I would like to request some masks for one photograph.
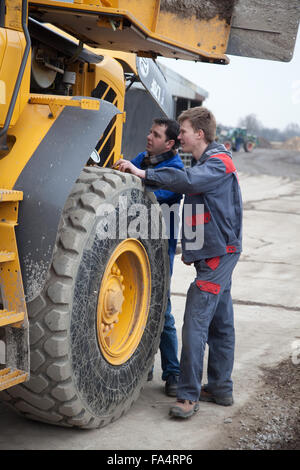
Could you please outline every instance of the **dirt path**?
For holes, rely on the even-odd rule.
[[[238,170],[251,175],[255,175],[262,174],[276,176],[287,177],[293,180],[296,179],[300,179],[300,151],[277,149],[265,149],[257,148],[251,153],[247,153],[242,150],[238,152],[233,152],[233,159]]]
[[[291,358],[280,363],[275,367],[269,368],[261,368],[263,373],[261,385],[257,391],[254,398],[250,399],[241,410],[230,418],[224,420],[225,425],[221,435],[214,444],[214,449],[245,450],[300,450],[300,405],[299,401],[300,381],[300,363],[294,365]]]

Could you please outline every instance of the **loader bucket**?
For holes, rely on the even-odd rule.
[[[280,61],[289,61],[292,59],[297,33],[300,16],[300,4],[299,0],[273,0],[272,2],[263,0],[238,0],[235,5],[232,19],[230,35],[226,53],[239,56]]]
[[[265,0],[150,0],[143,2],[136,0],[111,0],[107,1],[93,0],[29,0],[29,14],[38,21],[52,23],[92,47],[100,47],[104,49],[128,51],[142,56],[155,58],[161,56],[173,58],[227,64],[229,60],[226,54],[231,54],[283,61],[291,60],[298,26],[300,4],[298,0],[273,0],[272,2]]]

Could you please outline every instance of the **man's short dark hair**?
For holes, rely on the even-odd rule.
[[[166,127],[165,131],[167,139],[168,140],[174,140],[175,142],[173,146],[173,149],[177,149],[179,147],[180,143],[178,139],[178,136],[180,131],[180,127],[177,121],[171,119],[165,118],[157,118],[152,122],[155,124]]]

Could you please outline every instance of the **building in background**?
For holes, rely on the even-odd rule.
[[[208,92],[194,83],[188,80],[179,74],[170,69],[164,65],[159,63],[159,66],[165,77],[168,84],[169,90],[173,98],[173,117],[177,118],[181,112],[187,109],[192,107],[201,106],[206,98],[208,98]]]

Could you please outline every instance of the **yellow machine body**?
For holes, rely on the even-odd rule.
[[[143,55],[154,57],[159,55],[190,60],[202,60],[229,62],[225,54],[230,31],[230,17],[220,18],[218,14],[214,17],[200,17],[193,13],[178,12],[173,8],[162,7],[163,2],[159,0],[149,0],[142,2],[138,0],[113,0],[105,2],[99,0],[89,1],[75,0],[71,4],[68,2],[40,0],[31,0],[31,4],[34,12],[34,5],[37,4],[42,17],[58,26],[88,44],[107,49],[128,51]],[[71,10],[76,10],[76,15],[69,15]]]
[[[4,120],[7,113],[14,86],[19,70],[23,54],[24,54],[25,44],[24,34],[22,32],[5,28],[0,28],[0,129],[4,124]],[[10,126],[15,125],[28,101],[29,95],[30,73],[30,57],[29,57],[24,75],[10,124]]]

